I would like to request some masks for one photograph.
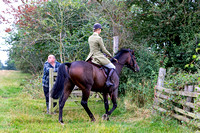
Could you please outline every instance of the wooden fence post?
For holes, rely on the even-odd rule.
[[[157,86],[162,86],[163,88],[164,85],[164,81],[166,73],[166,69],[162,68],[159,69],[159,74],[157,84]]]
[[[119,40],[119,36],[114,36],[113,39],[113,56],[118,50]]]
[[[189,92],[193,92],[194,88],[194,86],[192,85],[185,85],[184,87],[184,91]],[[188,111],[190,112],[191,110],[191,108],[186,106],[183,106],[183,110]],[[192,97],[187,96],[189,97],[186,98],[186,102],[192,102]]]
[[[56,99],[53,99],[51,96],[51,91],[53,87],[55,78],[57,76],[57,72],[54,72],[54,69],[50,68],[49,71],[49,114],[53,114],[53,113],[58,107],[58,101],[60,100]],[[54,103],[57,103],[55,107],[54,108]]]
[[[164,84],[164,81],[166,73],[166,69],[162,68],[160,68],[159,71],[158,79],[157,84],[157,86],[162,86],[163,88]],[[155,88],[154,89],[154,105],[157,106],[158,104],[159,103],[157,98],[156,95],[157,92]],[[153,113],[155,113],[155,110],[153,110]]]
[[[49,70],[49,114],[52,114],[53,112],[53,98],[51,96],[51,90],[53,87],[54,79],[53,74],[53,70],[51,67]]]

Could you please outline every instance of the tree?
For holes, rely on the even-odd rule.
[[[132,14],[129,10],[126,4],[128,2],[126,1],[115,1],[97,0],[90,0],[88,5],[90,12],[89,10],[90,15],[89,19],[96,19],[93,21],[101,22],[105,27],[106,31],[104,31],[106,35],[104,38],[108,39],[105,41],[111,46],[108,48],[113,49],[112,44],[113,40],[113,36],[119,36],[119,48],[125,47],[130,48],[135,48],[137,47],[136,43],[133,42],[132,34],[133,36],[133,34],[129,27],[130,19],[132,19]]]
[[[86,9],[83,4],[78,2],[64,1],[55,0],[43,3],[26,4],[18,8],[20,14],[16,16],[18,16],[18,20],[16,24],[18,31],[14,33],[10,33],[11,35],[7,42],[13,46],[10,50],[10,57],[15,60],[16,67],[26,72],[30,70],[34,73],[42,69],[43,65],[47,58],[48,54],[54,54],[60,62],[69,61],[80,60],[84,60],[87,52],[89,51],[84,47],[87,47],[87,38],[89,33],[88,31],[89,29],[87,25],[88,21],[85,16]]]
[[[16,61],[12,60],[9,59],[6,63],[7,66],[4,68],[7,70],[16,70],[15,63],[15,62]]]
[[[2,62],[1,61],[0,59],[0,70],[3,70],[4,68],[4,66]]]
[[[191,62],[191,56],[196,46],[193,42],[196,34],[199,33],[200,22],[199,19],[200,15],[199,10],[199,2],[195,0],[191,0],[183,1],[185,0],[171,1],[153,1],[155,0],[143,1],[136,0],[130,1],[126,4],[130,7],[131,12],[136,15],[133,18],[131,25],[132,29],[135,33],[135,38],[138,42],[142,39],[146,39],[149,46],[161,56],[161,65],[164,65],[166,67],[172,67],[180,68],[184,69],[184,66],[190,62]]]

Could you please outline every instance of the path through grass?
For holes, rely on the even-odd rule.
[[[63,127],[58,121],[58,114],[53,115],[49,115],[45,113],[45,102],[44,98],[39,98],[35,99],[25,92],[23,90],[24,85],[29,82],[24,80],[31,77],[31,75],[26,74],[16,71],[0,71],[0,132],[6,132],[4,133],[12,132],[16,133],[17,132],[33,133],[52,132],[75,133],[146,133],[167,132],[171,133],[188,132],[188,133],[193,131],[188,128],[179,125],[177,121],[173,120],[169,120],[157,117],[151,117],[151,111],[148,109],[140,109],[133,107],[126,108],[123,103],[123,100],[118,100],[118,107],[111,116],[109,121],[102,121],[101,117],[105,111],[103,103],[100,101],[90,101],[89,106],[91,110],[94,114],[97,121],[95,122],[90,122],[89,118],[86,113],[82,107],[77,105],[73,102],[66,102],[63,117],[65,124]]]

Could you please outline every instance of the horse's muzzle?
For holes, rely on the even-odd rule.
[[[135,64],[135,68],[134,66],[135,70],[135,72],[139,72],[140,70],[139,66]]]

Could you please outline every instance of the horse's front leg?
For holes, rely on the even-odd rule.
[[[112,109],[109,111],[108,110],[108,115],[112,115],[111,114],[117,107],[117,97],[118,91],[117,93],[118,89],[115,89],[114,92],[110,93],[110,95],[113,105]]]
[[[102,116],[102,119],[105,120],[109,120],[108,113],[109,106],[108,101],[108,93],[103,93],[104,103],[106,113]]]

